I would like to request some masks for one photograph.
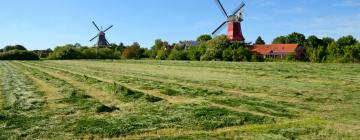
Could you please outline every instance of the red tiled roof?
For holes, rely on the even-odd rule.
[[[271,45],[254,45],[251,50],[252,52],[256,52],[260,54],[261,54],[265,55],[263,54],[276,53],[291,53],[296,52],[296,49],[300,46],[297,44],[273,44]]]

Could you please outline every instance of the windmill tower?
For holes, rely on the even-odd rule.
[[[112,28],[114,26],[112,25],[110,26],[104,30],[103,31],[102,26],[100,31],[100,29],[96,24],[94,21],[92,22],[95,27],[99,32],[96,36],[91,39],[90,42],[97,38],[98,38],[98,40],[96,44],[96,47],[99,48],[104,48],[109,45],[109,43],[106,38],[105,36],[105,32]]]
[[[215,0],[216,4],[217,4],[224,15],[227,19],[227,20],[222,23],[213,33],[212,31],[212,35],[215,35],[222,31],[226,24],[227,24],[228,27],[227,34],[228,39],[232,41],[236,41],[245,42],[245,39],[242,33],[241,24],[241,23],[243,20],[243,9],[245,5],[245,4],[243,1],[229,16],[228,14],[223,6],[220,1],[221,0]]]

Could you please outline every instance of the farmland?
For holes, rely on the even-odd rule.
[[[133,60],[109,60],[105,61],[95,60],[80,60],[76,61],[0,61],[0,128],[0,139],[38,138],[57,139],[66,139],[83,138],[88,139],[111,138],[134,139],[271,139],[357,139],[360,135],[360,65],[354,64],[322,64],[300,63],[246,63],[206,62]]]

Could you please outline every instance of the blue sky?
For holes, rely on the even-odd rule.
[[[0,38],[0,46],[19,44],[25,45],[29,49],[40,49],[53,48],[58,45],[62,45],[72,43],[80,43],[83,45],[92,45],[96,42],[89,42],[89,39],[98,33],[91,23],[92,20],[104,28],[114,24],[114,28],[107,32],[107,37],[110,43],[121,43],[130,44],[134,42],[138,42],[144,47],[151,47],[155,39],[161,38],[172,43],[182,40],[191,40],[202,34],[210,33],[225,20],[218,8],[212,0],[0,0],[0,27],[1,31]],[[247,41],[253,42],[259,35],[263,37],[268,44],[273,38],[280,35],[285,35],[295,31],[303,33],[308,36],[314,34],[321,37],[329,36],[335,38],[346,35],[352,35],[359,39],[360,35],[360,0],[243,0],[246,4],[245,11],[245,20],[243,23],[243,31]],[[222,0],[226,9],[230,12],[242,1],[240,0]]]

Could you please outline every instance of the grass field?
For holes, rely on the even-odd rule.
[[[206,62],[150,61],[146,60],[136,61],[119,60],[115,61],[0,61],[0,108],[0,139],[35,139],[39,138],[52,139],[98,139],[102,138],[147,139],[358,139],[360,135],[360,65],[354,64],[321,64],[299,63],[242,63]]]

